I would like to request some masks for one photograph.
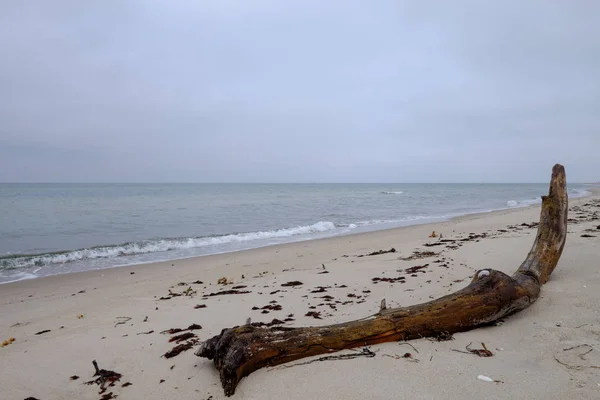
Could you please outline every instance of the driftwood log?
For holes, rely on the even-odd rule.
[[[537,235],[531,250],[522,264],[512,276],[493,269],[484,269],[477,271],[469,285],[461,290],[429,302],[413,306],[391,309],[384,308],[377,314],[360,320],[320,327],[266,327],[259,324],[248,324],[222,330],[220,334],[202,343],[195,355],[211,359],[219,372],[222,385],[227,396],[234,394],[237,385],[241,378],[264,366],[273,366],[303,358],[336,351],[387,342],[435,336],[445,333],[453,333],[470,330],[490,323],[526,308],[538,298],[542,284],[546,283],[558,262],[566,240],[568,203],[564,166],[554,165],[548,196],[543,196],[540,220]]]

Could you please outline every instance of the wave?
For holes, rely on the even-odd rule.
[[[13,255],[0,258],[0,270],[69,263],[74,261],[137,255],[151,253],[195,248],[233,243],[240,243],[249,241],[282,238],[325,232],[338,228],[333,222],[325,221],[320,221],[315,224],[276,230],[234,234],[208,237],[174,238],[147,240],[125,243],[117,245],[101,246],[61,252],[25,255]]]
[[[541,203],[541,197],[538,198],[522,200],[507,200],[506,206],[511,208],[518,207],[523,207],[527,206]],[[569,197],[574,198],[584,197],[591,194],[591,192],[585,189],[578,189],[572,188],[567,191]]]
[[[367,227],[375,225],[408,224],[417,221],[434,221],[447,219],[463,214],[450,214],[446,215],[415,215],[408,217],[397,219],[377,219],[373,220],[359,221],[349,225],[351,227]]]
[[[35,278],[38,271],[43,268],[42,275],[51,271],[43,267],[51,265],[62,265],[74,262],[70,266],[60,267],[67,270],[73,266],[81,269],[80,261],[90,265],[103,266],[154,261],[158,258],[151,253],[162,253],[158,257],[163,257],[165,252],[174,251],[164,257],[168,258],[220,252],[291,241],[310,239],[319,236],[345,234],[353,232],[381,229],[388,227],[401,226],[442,220],[471,213],[463,211],[444,215],[413,215],[397,219],[347,220],[346,224],[327,221],[320,221],[310,225],[304,225],[281,229],[240,233],[235,233],[216,236],[165,238],[150,239],[119,244],[92,247],[66,251],[37,254],[0,254],[0,283],[4,283],[5,279],[18,280]],[[498,199],[498,209],[523,207],[541,202],[541,197],[526,199],[508,200],[503,207],[502,200]],[[571,198],[582,197],[590,194],[589,190],[569,188],[568,193]],[[336,220],[348,218],[343,215],[332,214],[323,218]],[[402,191],[385,191],[381,194],[402,194]],[[479,210],[475,209],[471,212],[485,212],[493,210]],[[26,271],[17,271],[24,268]]]
[[[354,225],[362,227],[364,226],[368,226],[386,224],[390,224],[394,223],[405,222],[409,220],[407,219],[403,220],[399,219],[390,219],[386,220],[378,219],[379,220],[374,220],[360,221],[355,223]],[[416,217],[415,217],[414,219],[420,219]]]
[[[10,283],[25,280],[38,278],[38,276],[32,273],[24,272],[18,272],[14,274],[13,274],[6,278],[10,280],[0,280],[0,284]],[[2,278],[1,274],[0,278]]]
[[[517,200],[510,200],[506,202],[507,207],[523,207],[527,206],[541,203],[541,198],[535,198],[537,199]]]
[[[583,197],[587,196],[591,194],[591,192],[585,189],[568,189],[568,194],[570,194],[572,198],[573,197]]]

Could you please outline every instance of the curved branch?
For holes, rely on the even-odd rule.
[[[225,329],[218,335],[202,343],[195,355],[213,360],[217,369],[226,395],[231,396],[241,378],[264,366],[272,366],[311,356],[368,345],[438,335],[444,332],[453,333],[469,330],[500,319],[527,307],[538,298],[542,284],[547,282],[561,255],[566,239],[568,202],[564,167],[557,164],[553,169],[548,196],[543,196],[542,207],[537,236],[531,250],[522,264],[512,276],[496,270],[488,269],[479,270],[468,286],[454,293],[423,304],[393,309],[385,309],[374,316],[365,319],[327,326],[291,328],[283,327],[264,327],[257,323]]]

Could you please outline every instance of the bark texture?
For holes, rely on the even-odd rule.
[[[218,335],[202,343],[195,355],[211,359],[219,372],[222,385],[227,396],[233,395],[240,379],[265,366],[273,366],[303,358],[336,351],[387,342],[405,340],[470,330],[505,317],[529,306],[538,298],[542,284],[546,283],[558,262],[565,244],[567,229],[568,200],[564,167],[557,164],[553,168],[549,194],[542,197],[542,206],[537,235],[531,250],[522,264],[512,276],[493,269],[479,270],[468,286],[454,293],[426,303],[394,309],[383,309],[377,314],[360,320],[320,327],[302,327],[294,328],[274,326],[266,327],[259,324],[251,324],[225,329]]]

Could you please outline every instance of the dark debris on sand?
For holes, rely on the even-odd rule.
[[[168,330],[162,331],[161,334],[171,334],[171,335],[179,333],[178,335],[173,336],[169,339],[169,343],[174,342],[178,344],[162,356],[168,359],[172,358],[178,355],[182,352],[186,351],[190,349],[194,346],[200,342],[196,334],[190,331],[202,329],[200,325],[196,324],[192,324],[187,328],[183,329],[179,328],[172,328]]]
[[[434,257],[439,255],[440,254],[432,251],[414,251],[412,255],[407,257],[402,257],[398,259],[404,261],[409,261],[417,259],[425,258]]]
[[[194,346],[200,342],[197,338],[193,338],[187,342],[180,344],[176,346],[172,349],[164,354],[163,356],[168,359],[174,357],[178,355],[182,352],[186,351],[190,349]]]
[[[406,279],[404,276],[400,276],[395,278],[383,277],[378,277],[372,278],[372,282],[376,284],[376,283],[381,282],[394,283],[398,282],[402,283],[406,283]]]
[[[472,343],[469,343],[465,348],[467,351],[452,349],[454,351],[463,353],[472,354],[476,355],[480,357],[491,357],[494,355],[491,351],[487,349],[486,345],[482,342],[481,344],[483,348],[481,349],[474,349],[470,348],[470,347]]]
[[[109,387],[114,387],[116,382],[120,380],[122,376],[122,374],[111,370],[99,369],[97,362],[94,360],[92,361],[95,371],[94,376],[98,378],[89,381],[85,383],[89,385],[97,384],[100,388],[99,394],[104,394]],[[111,392],[101,397],[101,399],[109,399],[114,398],[112,392]]]
[[[169,339],[169,342],[173,342],[180,343],[183,341],[196,337],[196,336],[194,333],[190,332],[187,332],[177,335],[174,336]]]
[[[187,328],[183,328],[185,329],[179,328],[173,328],[160,332],[162,334],[173,334],[186,331],[198,330],[203,328],[198,324],[192,324]]]
[[[288,282],[281,285],[283,287],[293,287],[303,285],[303,283],[299,281],[290,281],[292,282]]]
[[[359,258],[367,256],[373,256],[385,254],[390,253],[394,253],[396,252],[396,248],[392,248],[388,250],[380,250],[376,251],[366,254],[355,256]]]
[[[408,273],[415,274],[413,273],[420,272],[424,273],[426,272],[421,270],[429,266],[429,264],[424,264],[426,265],[419,266],[415,266],[405,269],[405,272]]]
[[[203,297],[209,297],[223,295],[243,294],[247,294],[252,292],[249,291],[235,290],[231,289],[233,290],[226,290],[214,293],[203,295]]]
[[[305,316],[307,316],[312,317],[316,319],[322,319],[320,312],[314,311],[310,311],[305,314]]]

